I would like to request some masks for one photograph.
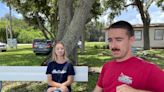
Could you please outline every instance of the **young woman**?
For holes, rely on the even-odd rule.
[[[54,60],[48,64],[47,71],[46,71],[48,82],[48,87],[47,92],[71,92],[71,85],[73,81],[73,77],[75,74],[74,69],[72,64],[67,61],[69,61],[67,57],[66,56],[66,51],[64,47],[64,44],[60,42],[57,42],[53,48],[52,56],[52,60]]]

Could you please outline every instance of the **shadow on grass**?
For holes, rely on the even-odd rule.
[[[83,54],[79,53],[78,58],[78,65],[83,65],[91,67],[100,67],[106,62],[112,59],[112,57],[110,51],[107,49],[102,49],[90,48],[86,48],[85,52]]]
[[[87,88],[87,92],[92,92],[94,88],[96,85],[97,80],[99,75],[99,73],[89,73],[89,77],[88,86],[90,87]]]
[[[16,82],[12,84],[14,85],[10,87],[6,90],[4,91],[7,92],[46,92],[47,87],[47,83],[43,82]]]
[[[92,67],[100,67],[106,62],[112,58],[110,57],[102,58],[99,56],[88,56],[86,55],[82,57],[79,57],[79,58],[78,62],[79,60],[78,65],[82,65]]]
[[[106,51],[110,51],[107,49],[100,49],[90,48],[86,48],[84,53],[82,54],[81,54],[79,50],[78,54],[82,55],[95,55],[101,52]]]
[[[72,89],[73,87],[73,92],[92,92],[94,88],[96,85],[97,80],[99,75],[98,73],[92,73],[90,71],[89,75],[89,78],[87,83],[75,83],[77,82],[73,83]]]
[[[9,54],[4,54],[6,55],[1,54],[0,57],[0,65],[1,65],[8,66],[6,65],[11,66],[36,66],[37,64],[37,66],[41,64],[46,56],[37,56],[33,53],[29,53],[25,54],[11,54],[13,55]]]
[[[16,52],[23,51],[27,50],[32,51],[32,48],[25,47],[27,48],[23,48],[11,49],[7,50],[7,52]]]

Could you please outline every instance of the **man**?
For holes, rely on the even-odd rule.
[[[111,60],[111,61],[104,64],[101,72],[98,79],[97,84],[93,92],[164,92],[164,72],[159,68],[155,65],[148,62],[140,58],[133,56],[131,49],[131,47],[135,40],[134,33],[134,31],[132,25],[125,21],[119,21],[109,26],[111,27],[107,28],[108,34],[108,40],[110,49],[114,58],[114,60]]]

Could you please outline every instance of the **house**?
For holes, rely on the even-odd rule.
[[[164,48],[164,23],[158,23],[154,24],[150,24],[149,31],[150,43],[150,47],[153,48]],[[133,25],[133,27],[135,31],[135,38],[136,40],[134,44],[132,45],[135,47],[140,47],[142,48],[144,44],[143,29],[143,25],[139,24],[135,24],[137,25]],[[105,42],[107,42],[107,37],[108,37],[106,32],[106,38]]]

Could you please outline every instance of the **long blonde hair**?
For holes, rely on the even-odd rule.
[[[66,60],[68,60],[66,50],[63,43],[59,41],[54,43],[56,44],[53,46],[52,55],[52,60],[57,61],[57,55],[55,51],[56,45],[59,44],[63,45],[64,49],[64,53],[63,58]]]

